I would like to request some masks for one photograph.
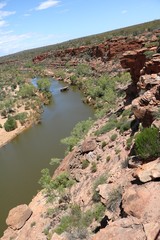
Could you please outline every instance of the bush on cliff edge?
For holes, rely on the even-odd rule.
[[[135,147],[136,155],[137,155],[143,159],[152,158],[160,156],[160,142],[159,129],[158,129],[154,127],[149,127],[151,128],[145,128],[142,132],[138,133],[135,139]]]

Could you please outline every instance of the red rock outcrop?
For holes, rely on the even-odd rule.
[[[132,79],[132,81],[136,84],[138,81],[140,76],[140,72],[144,65],[146,61],[146,57],[144,53],[145,50],[146,52],[146,47],[145,49],[141,49],[136,51],[128,51],[124,53],[122,58],[121,59],[121,64],[123,68],[128,69],[129,69]]]
[[[51,58],[58,58],[69,57],[75,57],[76,55],[77,59],[82,53],[87,54],[92,58],[101,58],[102,62],[104,61],[105,62],[115,57],[117,57],[122,56],[122,55],[125,51],[134,50],[138,49],[142,47],[143,41],[138,40],[134,39],[129,39],[126,37],[118,37],[120,38],[111,39],[104,41],[104,42],[97,45],[91,46],[81,46],[77,48],[69,48],[62,50],[56,50],[55,52],[49,53],[47,52],[37,56],[33,58],[33,62],[35,63],[43,61],[44,59]]]
[[[151,125],[154,119],[154,114],[157,110],[157,107],[160,103],[160,54],[155,54],[148,59],[145,54],[145,52],[150,50],[156,52],[156,47],[151,47],[149,48],[142,48],[135,51],[131,51],[124,53],[121,59],[121,64],[124,69],[129,69],[131,76],[132,80],[131,84],[126,91],[127,96],[126,97],[126,103],[132,100],[132,109],[135,117],[141,121],[144,127]]]

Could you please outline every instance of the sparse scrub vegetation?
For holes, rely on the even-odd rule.
[[[54,179],[51,178],[49,171],[50,170],[46,168],[41,171],[42,175],[39,181],[39,183],[44,191],[44,192],[47,196],[47,198],[48,202],[52,202],[57,195],[62,194],[64,193],[66,189],[70,188],[74,183],[75,182],[67,172],[63,172],[60,174]]]
[[[95,135],[99,136],[100,135],[108,132],[114,129],[115,127],[116,129],[117,120],[112,120],[108,121],[105,125],[95,132]]]
[[[66,232],[73,233],[71,232],[76,231],[80,232],[88,227],[94,221],[92,220],[100,221],[103,216],[105,210],[105,206],[100,203],[97,203],[90,209],[85,212],[82,212],[79,205],[72,205],[70,209],[70,214],[67,215],[62,217],[59,225],[54,231],[59,234],[63,234],[61,233]],[[85,232],[86,234],[88,233],[86,232]]]
[[[15,119],[20,121],[21,125],[22,125],[26,122],[28,114],[26,113],[28,112],[21,112],[23,113],[18,113],[15,117]]]
[[[94,173],[97,171],[97,163],[96,162],[92,162],[91,167],[91,172]]]

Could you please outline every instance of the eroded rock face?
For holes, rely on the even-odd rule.
[[[32,214],[32,212],[30,208],[25,204],[24,205],[20,205],[10,210],[9,214],[6,220],[6,224],[12,228],[12,229],[17,230],[22,228],[28,219],[29,219]]]
[[[123,68],[128,69],[129,69],[131,74],[132,80],[135,83],[137,83],[139,79],[140,75],[140,70],[143,68],[146,61],[146,57],[144,53],[146,50],[146,48],[143,48],[143,49],[135,51],[128,51],[124,53],[121,59],[121,64]]]
[[[157,106],[159,105],[160,101],[160,85],[157,85],[147,91],[142,95],[136,98],[132,101],[132,110],[136,118],[140,120],[145,128],[151,125],[154,119],[154,115],[158,110]]]
[[[157,107],[160,103],[160,54],[154,54],[151,59],[147,59],[145,52],[149,50],[156,52],[156,48],[152,48],[148,49],[143,47],[142,49],[134,51],[125,52],[121,59],[121,63],[122,67],[129,70],[131,74],[132,82],[126,91],[127,96],[126,97],[126,101],[132,101],[132,110],[136,118],[140,120],[145,128],[150,126],[154,120],[154,113],[157,112]]]

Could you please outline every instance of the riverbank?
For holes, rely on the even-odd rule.
[[[22,126],[19,122],[18,125],[18,126],[15,130],[8,132],[6,132],[4,128],[1,128],[0,131],[0,148],[7,144],[8,143],[12,140],[17,136],[29,128],[33,123],[30,122]],[[0,122],[1,124],[1,120]]]
[[[8,143],[12,140],[17,136],[29,128],[36,122],[36,118],[33,116],[36,116],[36,112],[31,111],[27,110],[24,110],[24,107],[22,106],[17,113],[19,114],[25,112],[28,114],[28,118],[24,124],[22,125],[17,119],[17,128],[11,131],[7,132],[4,127],[4,125],[7,119],[1,116],[0,117],[0,125],[3,127],[1,128],[0,129],[0,148],[7,144]]]

